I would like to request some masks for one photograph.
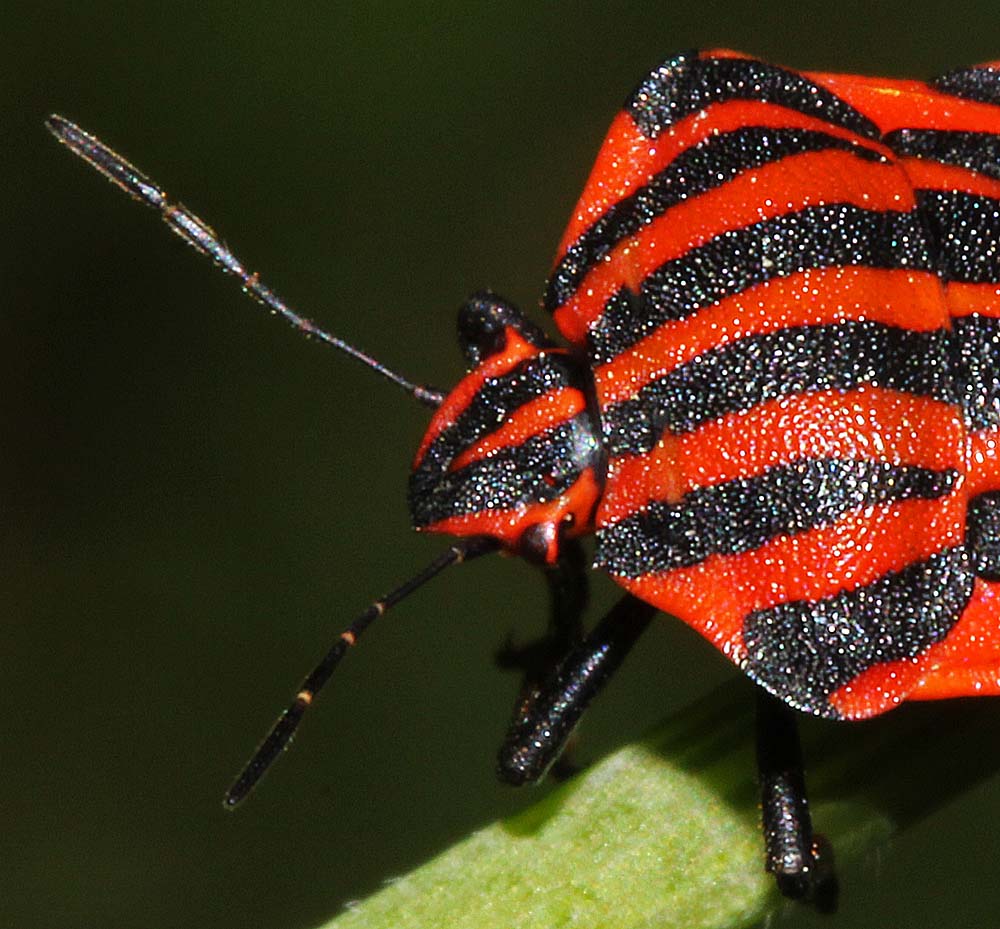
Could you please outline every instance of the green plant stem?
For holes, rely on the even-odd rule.
[[[649,738],[616,751],[521,814],[485,827],[331,921],[325,929],[558,929],[565,926],[592,929],[710,929],[753,926],[781,903],[763,868],[753,761],[752,692],[742,684],[726,688],[664,722]],[[860,855],[969,787],[1000,765],[1000,715],[990,700],[909,706],[875,721],[853,724],[806,721],[803,730],[815,826],[833,842],[839,861]]]

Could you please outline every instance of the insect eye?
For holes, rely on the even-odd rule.
[[[551,342],[538,327],[524,317],[517,307],[492,292],[485,291],[474,294],[460,307],[458,315],[458,333],[460,345],[469,363],[475,368],[487,358],[503,350],[506,344],[508,328],[514,329],[528,342],[540,348],[551,346]]]

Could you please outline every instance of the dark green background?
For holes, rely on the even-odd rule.
[[[639,76],[668,52],[696,45],[732,45],[793,66],[918,77],[1000,55],[996,0],[968,8],[937,3],[730,4],[686,2],[545,4],[47,4],[6,10],[0,80],[3,197],[0,324],[3,494],[0,653],[0,928],[308,927],[476,827],[532,799],[494,784],[492,762],[516,686],[491,666],[491,651],[509,630],[527,636],[542,626],[543,589],[526,565],[495,558],[452,572],[380,624],[342,669],[293,750],[238,816],[223,813],[220,793],[302,675],[352,613],[433,557],[442,543],[409,532],[404,494],[407,468],[427,414],[382,382],[270,320],[141,210],[54,144],[40,123],[54,109],[102,135],[214,224],[295,306],[414,377],[447,386],[462,372],[453,334],[454,308],[469,291],[488,285],[534,307],[559,235],[614,111]],[[899,839],[890,850],[846,870],[840,927],[993,925],[999,900],[1000,781],[994,780]],[[583,755],[606,752],[733,671],[679,623],[661,623],[592,713]],[[598,578],[595,599],[610,604],[615,587]],[[821,924],[797,910],[782,925]]]

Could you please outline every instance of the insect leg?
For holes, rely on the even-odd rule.
[[[555,565],[545,567],[544,571],[550,594],[550,615],[548,629],[544,635],[523,645],[516,644],[510,636],[495,654],[495,663],[502,669],[522,672],[524,676],[519,703],[514,716],[521,715],[521,701],[530,699],[573,646],[583,638],[582,614],[588,599],[588,567],[584,551],[578,540],[565,540],[560,547],[560,557]]]
[[[577,539],[564,539],[560,545],[560,555],[557,564],[543,568],[550,593],[550,614],[548,628],[544,636],[519,646],[509,637],[494,656],[497,666],[505,670],[521,671],[523,678],[512,719],[512,726],[529,713],[529,709],[538,698],[543,682],[553,674],[562,660],[584,637],[582,615],[588,600],[589,586],[588,581],[589,565],[583,548]],[[562,780],[576,772],[575,766],[565,753],[554,762],[551,771],[553,777]]]
[[[837,882],[833,867],[832,850],[825,838],[814,834],[808,805],[797,719],[792,708],[760,689],[757,700],[757,761],[759,774],[767,871],[774,874],[779,890],[787,897],[813,903],[820,911],[831,912],[836,908]]]
[[[651,620],[657,608],[628,594],[603,618],[590,635],[575,645],[524,705],[514,720],[499,753],[498,772],[501,779],[515,785],[539,780],[554,762],[586,707],[619,666]]]

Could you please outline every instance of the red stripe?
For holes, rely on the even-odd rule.
[[[954,317],[959,317],[977,314],[996,318],[1000,316],[1000,284],[989,283],[977,284],[958,282],[952,282],[946,285],[946,299],[950,315]]]
[[[523,405],[508,415],[502,426],[459,455],[452,461],[449,470],[454,471],[487,457],[499,449],[519,445],[529,438],[568,420],[582,412],[586,406],[586,400],[582,392],[576,388],[564,387],[544,394]]]
[[[861,718],[883,712],[905,699],[929,700],[971,696],[1000,695],[1000,584],[976,580],[972,597],[961,618],[942,642],[932,646],[916,659],[890,662],[869,669],[829,697],[831,702],[846,718]]]
[[[486,510],[446,519],[420,529],[424,531],[449,534],[461,537],[484,535],[496,538],[509,550],[515,550],[524,531],[534,525],[548,525],[555,528],[566,524],[570,537],[593,533],[592,513],[600,494],[600,484],[592,469],[586,468],[574,484],[555,500],[511,510]],[[549,551],[549,564],[555,560],[557,549],[554,544]]]
[[[971,498],[987,491],[1000,490],[1000,428],[971,433],[968,438],[967,497]]]
[[[895,80],[810,72],[802,72],[806,77],[827,88],[872,120],[884,134],[902,128],[966,131],[1000,132],[1000,106],[970,101],[936,91],[924,82],[912,80]]]
[[[723,233],[814,206],[840,202],[875,211],[908,211],[915,206],[913,191],[896,165],[864,162],[846,151],[803,152],[746,172],[726,184],[676,205],[644,227],[641,233],[618,244],[605,261],[591,270],[572,299],[554,313],[558,326],[570,341],[582,342],[590,325],[602,314],[607,299],[624,284],[637,291],[643,280],[665,262],[679,257]]]
[[[818,325],[847,320],[873,320],[924,332],[939,328],[947,323],[940,283],[933,273],[856,267],[811,269],[781,278],[775,278],[727,298],[685,320],[665,323],[635,346],[595,370],[595,381],[602,406],[631,398],[643,386],[710,349],[750,336],[803,325]]]
[[[965,192],[970,194],[1000,199],[1000,181],[959,166],[944,164],[927,158],[907,157],[900,160],[900,164],[910,179],[914,187],[922,189]]]
[[[751,552],[735,555],[713,555],[700,565],[631,579],[616,576],[615,580],[636,595],[686,622],[737,663],[745,656],[741,630],[747,614],[795,600],[814,601],[872,583],[889,571],[898,571],[960,542],[964,517],[964,495],[957,493],[940,500],[909,499],[851,514],[832,525],[791,536],[780,537]]]
[[[711,120],[701,111],[679,121],[665,134],[653,143],[643,135],[627,112],[620,112],[613,121],[558,247],[556,262],[564,256],[568,248],[613,205],[636,191],[677,158],[681,153],[715,135],[757,125],[773,128],[798,128],[823,132],[838,138],[856,140],[859,136],[847,130],[779,105],[759,101],[733,100],[711,106]]]
[[[694,489],[761,474],[764,470],[804,458],[855,458],[936,469],[965,471],[964,429],[954,407],[929,399],[868,387],[850,391],[823,391],[779,398],[744,412],[729,414],[681,437],[665,435],[655,450],[645,455],[612,460],[597,520],[598,528],[624,518],[659,500],[675,504]]]
[[[470,404],[488,379],[504,376],[524,361],[539,354],[540,349],[528,342],[513,328],[505,327],[506,343],[504,350],[490,357],[461,380],[447,396],[444,402],[434,415],[414,459],[414,469],[419,465],[431,444],[444,430],[452,425]]]

